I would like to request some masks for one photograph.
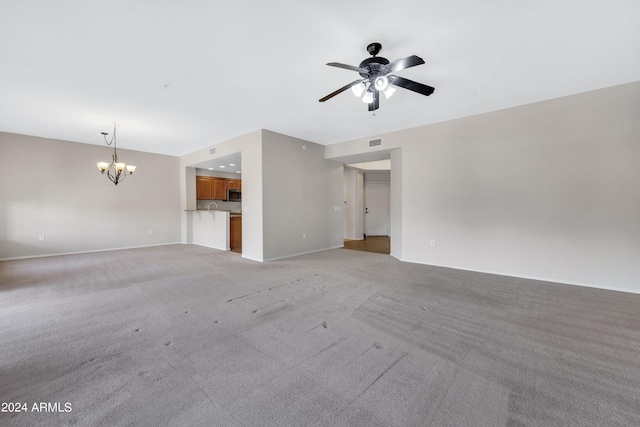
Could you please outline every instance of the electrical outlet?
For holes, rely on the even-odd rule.
[[[43,234],[41,235],[38,236],[38,237],[40,241],[44,241],[45,239],[45,235]]]
[[[430,242],[430,246],[434,247],[436,246],[436,242],[435,240],[431,240]]]
[[[148,232],[148,234],[153,234],[153,230],[151,229],[149,229]]]
[[[305,239],[306,239],[306,233],[302,233],[302,238]]]

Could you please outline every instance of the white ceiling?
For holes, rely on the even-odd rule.
[[[241,152],[237,152],[229,155],[224,156],[213,159],[210,159],[206,161],[192,165],[187,165],[189,166],[197,168],[212,170],[219,172],[232,173],[241,173],[242,169]]]
[[[119,123],[118,144],[122,148],[175,155],[182,155],[261,128],[324,144],[383,133],[640,80],[640,2],[636,0],[516,0],[386,1],[288,0],[223,2],[210,0],[0,0],[0,130],[94,144],[104,144],[100,131],[111,131],[114,122]],[[383,45],[380,55],[392,60],[416,54],[427,62],[397,74],[436,87],[435,93],[428,98],[400,88],[374,115],[348,91],[322,104],[317,100],[358,77],[357,73],[324,65],[333,61],[356,65],[368,56],[366,45],[377,40]]]

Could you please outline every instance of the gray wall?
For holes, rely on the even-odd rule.
[[[390,196],[390,201],[391,205],[390,210],[390,255],[402,260],[402,238],[403,234],[402,223],[402,209],[404,202],[402,195],[403,181],[403,172],[402,149],[396,149],[391,152],[391,174],[390,179],[391,183]]]
[[[100,160],[111,161],[112,147],[85,144],[6,133],[0,133],[0,165],[3,175],[0,185],[0,259],[4,259],[175,243],[180,242],[179,161],[176,157],[119,149],[119,159],[138,167],[137,172],[116,186],[99,172],[95,164]],[[45,241],[39,241],[39,235],[45,235]]]
[[[364,204],[363,186],[364,172],[359,169],[348,167],[344,167],[344,188],[343,192],[344,196],[343,213],[344,222],[343,223],[344,238],[350,239],[361,240],[364,238],[363,226]]]
[[[324,159],[324,146],[269,131],[263,129],[263,196],[265,260],[271,260],[289,256],[343,246],[343,164]]]
[[[407,261],[636,292],[640,292],[640,212],[640,82],[628,84],[447,122],[326,146],[326,158],[334,159],[372,151],[366,146],[369,139],[382,137],[381,150],[397,149],[392,157],[392,200],[400,200],[400,213],[397,204],[392,208],[392,253]],[[399,242],[393,242],[398,228],[402,234]],[[435,248],[428,245],[431,240],[437,241]]]

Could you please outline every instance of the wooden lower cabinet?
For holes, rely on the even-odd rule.
[[[238,252],[242,252],[242,216],[232,216],[230,219],[230,247],[231,251]]]

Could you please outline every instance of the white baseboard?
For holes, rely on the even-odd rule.
[[[273,261],[290,258],[315,253],[322,252],[335,249],[342,248],[345,246],[343,245],[339,245],[335,246],[325,248],[309,251],[292,254],[287,255],[278,257],[270,258],[263,260],[266,262]]]
[[[458,267],[449,265],[429,264],[422,262],[405,259],[399,259],[400,261],[405,262],[430,266],[448,268],[456,270],[469,271],[488,274],[532,280],[540,281],[564,285],[587,287],[591,288],[614,291],[636,294],[640,294],[640,290],[602,285],[583,283],[562,281],[552,278],[540,276],[533,276],[517,275],[510,273],[485,270],[480,270]]]
[[[173,243],[163,243],[150,245],[146,245],[116,248],[100,249],[81,251],[67,252],[57,253],[43,254],[27,256],[14,257],[4,258],[0,259],[0,261],[5,261],[27,259],[60,256],[81,254],[102,252],[124,250],[131,249],[152,247],[172,245],[177,244],[185,244],[182,242],[175,242]]]

